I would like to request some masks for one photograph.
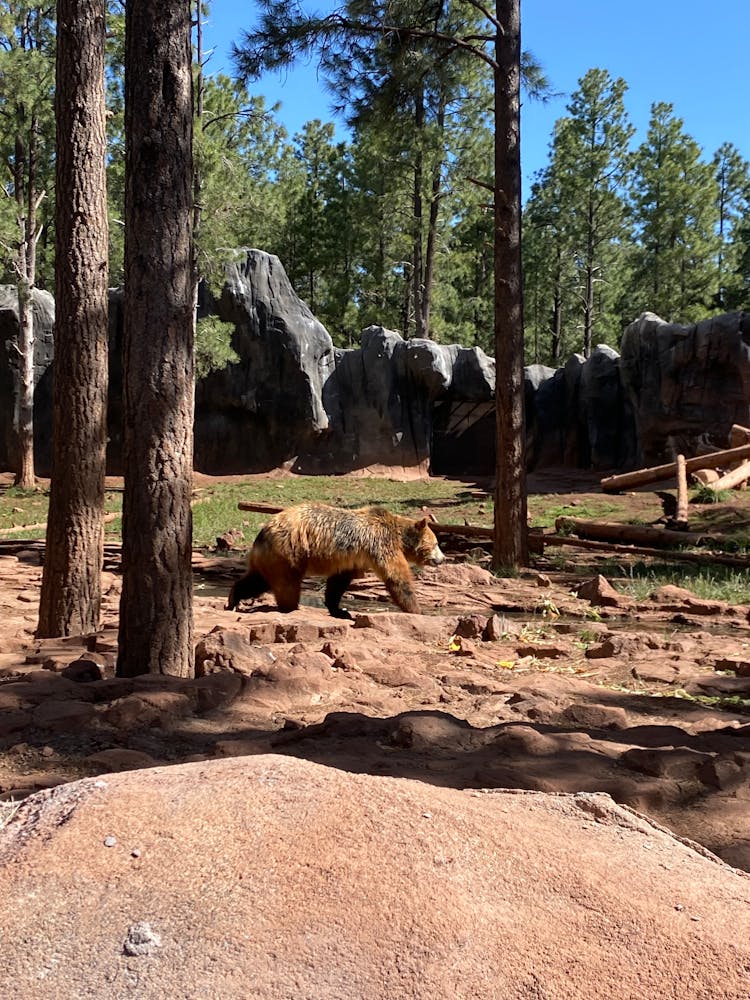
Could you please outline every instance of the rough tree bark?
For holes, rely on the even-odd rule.
[[[53,471],[37,635],[45,637],[91,632],[98,627],[100,614],[106,433],[108,333],[108,238],[105,164],[106,148],[104,84],[105,0],[57,0],[56,125],[56,311],[53,410]]]
[[[494,568],[512,568],[528,564],[526,472],[523,363],[524,357],[521,252],[520,93],[520,0],[497,2],[497,31],[494,90],[495,142],[494,219],[494,328],[496,371],[496,460]]]
[[[121,598],[117,674],[126,677],[148,672],[190,676],[194,671],[191,562],[192,530],[191,510],[193,397],[192,246],[192,130],[191,3],[187,0],[166,0],[158,5],[146,0],[132,0],[126,6],[126,197],[124,361],[124,428],[123,589]]]

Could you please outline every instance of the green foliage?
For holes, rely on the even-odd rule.
[[[604,69],[592,69],[582,78],[568,105],[568,115],[556,123],[548,169],[541,174],[526,210],[529,233],[524,245],[527,267],[526,287],[531,304],[530,323],[535,359],[559,364],[563,359],[563,349],[580,349],[586,357],[596,342],[608,342],[620,284],[626,212],[623,190],[628,174],[628,146],[634,131],[624,107],[625,81],[612,79]]]
[[[230,363],[237,363],[240,359],[231,346],[231,338],[234,328],[232,324],[221,322],[216,316],[202,317],[197,322],[195,344],[195,374],[198,379],[206,376],[212,371],[223,368]]]
[[[637,150],[631,192],[631,207],[638,240],[634,258],[634,287],[630,300],[637,312],[649,309],[668,321],[692,322],[704,317],[709,309],[716,278],[718,188],[712,166],[700,160],[700,147],[683,129],[683,121],[676,117],[670,104],[658,103],[652,106],[651,119],[646,141]]]
[[[198,221],[195,244],[198,273],[215,290],[222,284],[225,266],[238,246],[257,246],[279,256],[298,294],[309,304],[339,346],[355,345],[363,328],[377,322],[409,336],[423,332],[442,342],[476,345],[493,354],[492,85],[488,66],[453,41],[487,32],[487,22],[479,7],[453,0],[437,8],[406,0],[385,6],[370,0],[347,0],[329,16],[308,16],[281,0],[262,0],[259,23],[238,47],[239,79],[201,69],[202,104],[195,128]],[[587,351],[598,342],[619,346],[623,326],[647,308],[670,320],[693,321],[713,310],[748,308],[750,301],[750,167],[730,142],[723,143],[708,163],[669,104],[654,103],[646,140],[635,150],[626,107],[627,85],[600,67],[583,74],[551,139],[549,163],[536,178],[524,211],[523,242],[527,360],[560,366],[572,351]],[[0,155],[5,165],[5,198],[0,200],[0,278],[16,282],[15,256],[19,245],[16,140],[36,145],[38,190],[47,192],[39,209],[38,286],[53,288],[54,132],[54,7],[0,2]],[[245,83],[262,67],[282,67],[298,55],[315,51],[334,106],[347,115],[350,130],[345,142],[329,122],[310,121],[290,140],[274,109]],[[108,194],[110,227],[110,284],[123,281],[124,136],[123,131],[123,6],[114,0],[107,5]],[[198,334],[197,362],[201,373],[220,362],[228,342],[215,331]],[[544,99],[550,88],[539,65],[525,52],[521,68],[527,97]],[[385,22],[418,31],[383,32]]]
[[[732,493],[728,490],[715,490],[708,484],[702,484],[693,490],[691,496],[692,502],[699,504],[708,504],[723,503],[729,501]]]
[[[50,287],[54,285],[52,265],[54,249],[45,238],[47,226],[53,217],[54,201],[49,195],[53,188],[54,160],[54,129],[53,96],[55,68],[54,61],[54,8],[48,5],[0,3],[0,159],[5,166],[3,184],[8,203],[0,213],[0,263],[5,281],[16,283],[21,270],[27,272],[32,284]],[[23,245],[36,239],[35,274],[27,265],[20,265],[19,258]]]
[[[673,585],[689,589],[700,599],[725,601],[731,604],[747,603],[750,596],[746,571],[716,564],[706,566],[684,563],[678,565],[667,563],[625,563],[615,560],[602,563],[599,571],[612,580],[619,592],[643,600],[660,586]]]
[[[725,141],[713,157],[713,164],[717,188],[717,202],[719,250],[717,257],[713,302],[717,309],[743,309],[750,300],[748,293],[748,281],[750,277],[747,255],[747,221],[750,216],[750,164],[742,158],[735,146]]]
[[[242,246],[257,246],[272,252],[278,252],[274,244],[284,216],[284,192],[279,182],[283,160],[286,154],[286,132],[274,117],[275,108],[267,109],[263,97],[251,97],[244,86],[224,75],[205,78],[203,85],[203,113],[195,128],[194,157],[198,188],[196,199],[200,212],[200,224],[196,233],[196,255],[199,275],[215,287],[221,283],[224,266],[236,248]]]
[[[709,164],[701,158],[701,151],[669,104],[654,103],[647,138],[634,152],[629,145],[632,133],[624,106],[625,81],[612,81],[604,70],[592,70],[583,77],[568,107],[569,116],[556,124],[548,166],[538,176],[524,210],[525,311],[527,359],[557,366],[564,362],[569,352],[602,342],[618,347],[624,326],[648,309],[667,320],[693,323],[715,310],[747,308],[750,297],[750,177],[748,165],[729,142],[722,145]]]

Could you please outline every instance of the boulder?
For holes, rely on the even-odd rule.
[[[17,410],[19,387],[18,353],[16,347],[19,336],[17,291],[14,285],[0,285],[0,470],[15,469],[17,459]],[[34,449],[39,468],[48,470],[51,464],[52,377],[50,367],[54,354],[53,336],[55,317],[54,297],[47,291],[34,289],[32,295],[35,341],[34,349],[35,407]]]
[[[0,928],[4,943],[0,995],[7,997],[190,997],[385,1000],[396,997],[469,999],[548,997],[670,997],[676,1000],[747,997],[750,927],[748,878],[599,793],[559,794],[463,791],[411,780],[355,774],[293,758],[257,755],[110,774],[43,791],[23,802],[0,833]],[[455,733],[421,730],[407,738],[453,740]],[[538,747],[542,766],[550,748]]]

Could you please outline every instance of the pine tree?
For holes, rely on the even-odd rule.
[[[191,506],[194,369],[192,225],[193,217],[192,137],[193,121],[189,6],[180,0],[165,0],[157,6],[146,0],[133,0],[126,6],[126,262],[123,373],[124,416],[123,585],[120,607],[117,672],[120,677],[159,672],[191,677],[194,670],[192,603],[192,523]]]
[[[421,54],[440,71],[441,78],[456,71],[465,60],[475,60],[492,78],[494,147],[493,153],[494,337],[497,372],[497,464],[495,565],[517,566],[527,561],[525,470],[523,410],[523,338],[520,245],[520,167],[519,122],[521,62],[519,0],[498,4],[496,13],[480,4],[459,3],[454,7],[424,7],[410,0],[385,6],[352,2],[325,16],[308,16],[280,0],[263,0],[260,26],[246,35],[244,43],[235,53],[242,74],[254,77],[260,69],[284,67],[299,54],[317,48],[324,62],[332,57],[353,65],[374,66],[378,46],[393,47],[397,62],[406,54],[413,58],[415,70],[410,76],[417,138],[422,141],[420,109],[427,110],[420,88],[427,78],[420,71]],[[412,289],[419,285],[414,303],[421,312],[423,329],[430,286],[430,232],[435,217],[430,209],[425,258],[413,239]],[[414,222],[424,219],[417,199],[421,198],[420,146],[414,162]],[[426,173],[434,204],[442,183],[433,169]],[[431,109],[438,123],[445,107],[439,99]],[[397,85],[408,82],[400,71],[391,77]]]
[[[603,329],[598,319],[607,311],[600,290],[617,270],[619,252],[625,232],[625,205],[623,194],[629,163],[629,143],[634,131],[624,106],[625,82],[621,79],[613,80],[606,70],[590,69],[581,80],[568,105],[568,116],[557,122],[552,145],[552,159],[555,175],[561,178],[560,193],[563,198],[561,208],[566,217],[563,224],[569,237],[578,275],[583,355],[590,355],[594,335]]]
[[[716,280],[716,265],[719,243],[717,234],[719,193],[712,166],[701,161],[701,147],[684,131],[683,121],[675,116],[671,103],[653,104],[646,141],[637,149],[630,199],[638,243],[633,255],[634,262],[633,285],[629,298],[635,313],[649,309],[668,321],[691,322],[703,317],[709,309]]]
[[[4,243],[13,247],[8,264],[17,288],[19,339],[17,346],[19,391],[17,433],[16,485],[26,489],[34,486],[34,438],[33,419],[35,386],[33,292],[37,282],[38,261],[37,248],[41,236],[40,211],[51,184],[53,156],[54,12],[49,6],[0,3],[0,138],[0,152],[11,182],[5,192],[12,196],[15,213],[15,232],[6,230]]]
[[[98,629],[100,611],[106,438],[108,321],[107,214],[105,171],[106,151],[104,81],[105,0],[58,0],[56,113],[57,129],[56,183],[56,301],[54,399],[54,458],[39,616],[38,634],[43,637],[88,633]]]
[[[564,183],[555,167],[551,165],[542,171],[534,184],[524,210],[524,263],[526,334],[527,351],[535,362],[560,367],[568,352],[577,348],[569,328],[573,327],[580,307],[576,289],[577,273],[570,213],[565,210],[566,202]]]
[[[739,273],[740,263],[741,242],[737,238],[744,220],[750,215],[750,166],[732,143],[723,143],[712,158],[717,186],[718,237],[719,241],[714,298],[714,306],[718,309],[736,308],[743,301],[742,286],[743,282]]]

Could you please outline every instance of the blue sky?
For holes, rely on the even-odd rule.
[[[579,79],[592,67],[606,68],[613,77],[622,77],[630,87],[624,99],[639,141],[645,137],[652,102],[668,101],[709,159],[723,141],[731,142],[750,160],[750,87],[748,47],[750,43],[750,0],[630,0],[628,4],[613,0],[522,0],[522,45],[542,63],[554,90],[563,94],[544,105],[528,101],[523,105],[521,129],[522,169],[526,193],[532,176],[545,165],[554,121],[565,113],[566,104]],[[318,78],[314,61],[283,73],[265,75],[251,88],[272,103],[281,101],[280,119],[291,135],[310,119],[332,120],[330,100]],[[215,49],[207,70],[231,72],[230,47],[253,22],[255,4],[234,0],[212,0],[204,44]],[[306,10],[324,10],[334,6],[329,0],[305,1]]]

